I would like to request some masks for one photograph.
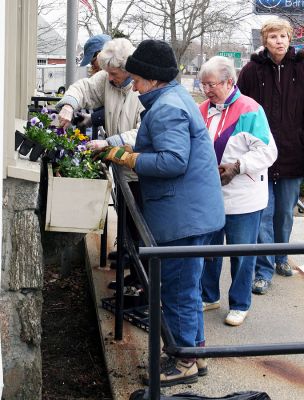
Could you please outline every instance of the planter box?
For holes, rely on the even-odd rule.
[[[49,163],[48,168],[48,185],[47,202],[45,230],[50,231],[85,233],[92,232],[99,233],[103,233],[112,184],[112,180],[111,176],[106,168],[103,169],[107,179],[90,179],[72,178],[54,177],[52,167]]]

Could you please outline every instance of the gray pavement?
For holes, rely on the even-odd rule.
[[[205,321],[206,345],[227,345],[304,342],[304,273],[296,269],[293,276],[287,278],[275,275],[269,293],[263,296],[254,295],[251,309],[245,322],[239,327],[226,326],[223,322],[228,311],[227,293],[230,283],[229,260],[225,259],[221,281],[221,309],[205,312]],[[171,394],[185,392],[213,397],[226,395],[236,391],[257,390],[267,392],[272,400],[304,400],[304,355],[292,355],[210,359],[208,363],[209,372],[206,377],[199,378],[198,383],[190,385],[181,385],[161,390],[165,394]],[[100,325],[100,330],[104,346],[107,365],[114,399],[121,400],[128,399],[132,392],[143,387],[141,383],[141,377],[147,364],[148,356],[148,350],[147,333],[125,321],[124,325],[124,340],[116,343],[114,339],[114,319],[112,314],[100,307],[100,298],[108,296],[112,293],[106,287],[108,282],[115,277],[115,272],[108,268],[98,269],[99,238],[93,235],[88,235],[87,242],[88,265],[92,275],[92,279]],[[295,222],[291,242],[303,242],[304,218],[295,218]],[[304,255],[292,256],[294,264],[304,265]],[[112,230],[113,241],[109,241],[110,247],[114,242],[115,234]],[[110,217],[113,226],[115,217],[112,213]]]

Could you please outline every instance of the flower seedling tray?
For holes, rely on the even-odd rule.
[[[127,321],[133,325],[147,332],[149,331],[149,314],[148,305],[143,305],[141,306],[125,308],[123,311],[123,319]],[[105,298],[101,299],[101,304],[103,308],[115,314],[115,297]]]
[[[53,176],[53,170],[51,164],[48,164],[48,185],[46,215],[45,230],[50,231],[84,233],[92,232],[99,233],[103,233],[112,184],[112,179],[105,165],[103,168],[103,172],[106,179],[93,179],[73,178],[59,177]]]

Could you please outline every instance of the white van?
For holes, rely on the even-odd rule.
[[[46,65],[37,65],[36,72],[36,87],[37,91],[42,92],[46,94],[55,94],[59,93],[60,89],[63,88],[65,89],[66,71],[66,64],[48,64]],[[77,67],[76,72],[76,80],[87,77],[87,67]]]

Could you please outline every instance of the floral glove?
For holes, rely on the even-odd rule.
[[[73,109],[69,104],[68,106],[67,104],[63,106],[58,116],[60,127],[64,128],[65,129],[69,127],[73,118]]]
[[[138,157],[139,153],[131,153],[128,151],[126,151],[131,149],[130,146],[123,147],[111,147],[109,146],[106,150],[104,158],[104,160],[108,160],[113,162],[119,165],[125,166],[131,169],[135,167],[137,157]]]
[[[87,141],[86,147],[90,150],[105,150],[103,149],[109,146],[109,145],[107,141],[105,140],[92,140],[88,142]]]
[[[240,161],[238,160],[235,162],[237,163],[220,164],[219,169],[220,177],[222,186],[229,184],[231,181],[236,175],[240,173]]]

